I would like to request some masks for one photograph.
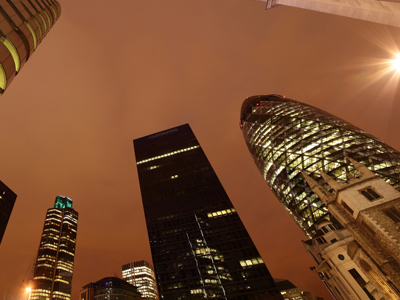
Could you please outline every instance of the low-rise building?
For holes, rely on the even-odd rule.
[[[136,287],[119,278],[115,277],[106,277],[96,282],[85,285],[82,289],[80,293],[80,300],[143,300],[140,293],[138,292]]]

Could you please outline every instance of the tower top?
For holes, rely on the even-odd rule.
[[[64,209],[65,208],[72,208],[72,202],[74,202],[70,198],[59,195],[59,196],[56,197],[54,205],[54,208]]]

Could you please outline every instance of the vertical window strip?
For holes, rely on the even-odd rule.
[[[17,50],[13,43],[7,38],[5,37],[0,37],[0,42],[2,42],[6,47],[10,53],[14,61],[16,73],[20,70],[20,58]]]
[[[7,79],[5,71],[1,63],[0,64],[0,90],[1,88],[0,94],[2,94],[2,93],[6,88]]]

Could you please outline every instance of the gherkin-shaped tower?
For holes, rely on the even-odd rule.
[[[366,165],[371,170],[396,188],[400,186],[400,176],[399,172],[400,158],[400,153],[373,136],[353,125],[335,116],[315,107],[278,95],[251,96],[242,103],[240,119],[240,124],[246,143],[255,162],[263,177],[279,200],[302,229],[310,236],[315,233],[314,226],[315,222],[324,217],[328,216],[328,211],[322,201],[309,188],[300,171],[303,170],[316,180],[322,182],[318,171],[321,170],[331,176],[343,180],[347,179],[346,172],[357,176],[356,170],[346,161],[345,154]]]

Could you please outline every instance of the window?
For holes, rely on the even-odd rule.
[[[365,280],[363,279],[356,269],[352,268],[354,269],[350,269],[349,272],[356,281],[361,287],[364,287],[366,284]]]
[[[390,208],[384,211],[385,214],[396,223],[400,222],[400,212],[397,208],[393,207]]]
[[[324,237],[319,237],[321,238],[317,238],[316,241],[319,243],[317,244],[321,244],[326,243],[326,239],[325,241]]]
[[[11,54],[14,61],[16,73],[19,71],[20,67],[20,60],[18,52],[14,45],[8,38],[4,37],[0,37],[0,42],[2,42],[4,44]]]
[[[364,222],[362,222],[362,227],[371,235],[375,235],[375,231],[369,226]]]
[[[6,88],[6,86],[7,80],[5,71],[2,65],[0,64],[0,93],[0,95],[3,89],[3,92]]]
[[[382,198],[382,196],[377,193],[373,188],[370,187],[359,191],[362,195],[366,197],[368,200],[373,201],[377,199]]]
[[[344,202],[340,203],[342,204],[342,206],[352,214],[355,212]]]

